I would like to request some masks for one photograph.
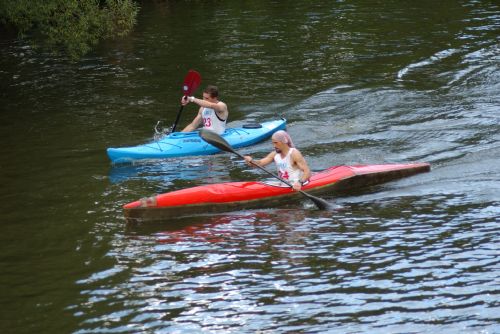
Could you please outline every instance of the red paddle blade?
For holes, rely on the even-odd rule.
[[[197,71],[193,70],[189,70],[184,80],[183,86],[182,88],[184,96],[191,96],[193,92],[197,89],[201,82],[201,76]]]

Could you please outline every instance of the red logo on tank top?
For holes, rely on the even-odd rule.
[[[203,118],[204,127],[208,127],[207,128],[211,127],[211,118]]]
[[[280,171],[279,170],[278,176],[283,179],[289,179],[289,175],[287,171],[284,172]]]

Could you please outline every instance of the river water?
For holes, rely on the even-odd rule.
[[[500,6],[497,1],[461,1],[358,1],[144,2],[133,34],[122,40],[103,42],[96,51],[74,64],[49,53],[39,53],[7,34],[2,34],[0,65],[1,110],[0,217],[0,331],[4,333],[500,333],[500,236]],[[191,67],[201,72],[204,84],[216,84],[230,109],[232,125],[250,121],[264,121],[284,115],[288,120],[288,130],[314,171],[334,165],[425,162],[432,164],[432,172],[325,198],[341,208],[334,212],[320,212],[305,200],[287,206],[167,220],[154,224],[126,225],[121,206],[141,197],[200,184],[267,178],[257,170],[250,170],[236,157],[226,154],[116,166],[110,164],[104,151],[108,147],[142,143],[151,138],[157,119],[172,124],[179,106],[182,79]],[[240,153],[262,156],[272,148],[269,141],[244,149]],[[183,126],[196,114],[191,105],[182,114]]]

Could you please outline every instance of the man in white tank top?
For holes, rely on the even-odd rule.
[[[256,164],[260,166],[265,166],[274,161],[278,170],[278,174],[281,178],[289,181],[293,186],[293,190],[300,190],[302,186],[307,183],[311,175],[310,170],[306,161],[299,150],[295,148],[289,135],[285,131],[281,130],[274,133],[272,137],[272,143],[275,150],[271,152],[265,157],[259,160],[253,160],[251,156],[245,156],[245,160],[249,165]]]
[[[218,100],[218,90],[216,86],[208,85],[203,92],[203,99],[198,99],[192,96],[182,98],[180,103],[184,106],[191,102],[192,102],[200,106],[198,113],[191,123],[184,128],[181,132],[190,132],[196,130],[201,124],[206,129],[212,130],[218,134],[224,133],[229,112],[227,106],[224,102]]]

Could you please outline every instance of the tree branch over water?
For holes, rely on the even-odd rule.
[[[99,41],[109,38],[116,38],[128,34],[134,26],[139,8],[133,0],[107,0],[103,1],[95,0],[1,0],[0,5],[0,24],[13,27],[18,31],[20,37],[25,39],[35,46],[40,45],[53,51],[64,53],[75,60],[90,51]]]

